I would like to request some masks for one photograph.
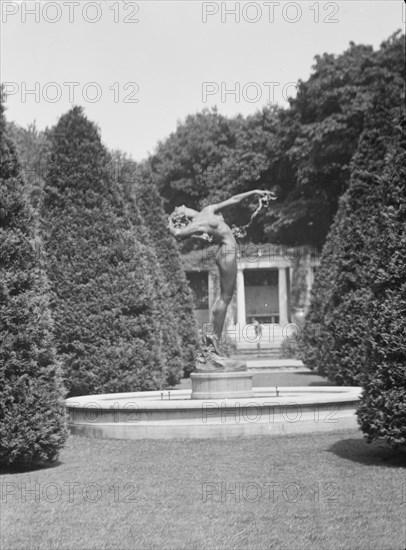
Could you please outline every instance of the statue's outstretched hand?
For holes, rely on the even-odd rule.
[[[173,215],[181,216],[185,215],[185,205],[183,205],[175,207],[175,209],[173,213]]]
[[[261,195],[260,196],[265,198],[265,197],[269,200],[274,200],[278,197],[272,191],[264,190],[257,190],[257,194]]]
[[[260,191],[259,205],[259,209],[270,207],[269,206],[271,200],[275,200],[277,198],[275,194],[273,192],[269,191]]]

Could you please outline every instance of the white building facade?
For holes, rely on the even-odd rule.
[[[224,329],[224,337],[239,350],[248,350],[257,348],[277,350],[281,345],[282,340],[288,338],[300,318],[304,316],[310,302],[310,293],[319,259],[317,253],[307,248],[287,248],[267,243],[257,244],[249,243],[244,245],[239,245],[237,252],[237,274],[236,289],[228,311]],[[184,267],[195,298],[197,320],[203,333],[210,330],[210,311],[219,293],[219,277],[214,258],[218,248],[210,246],[199,251],[195,250],[183,256]]]

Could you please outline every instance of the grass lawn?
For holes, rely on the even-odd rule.
[[[177,549],[363,549],[404,549],[406,544],[405,503],[405,457],[377,444],[367,445],[357,430],[309,435],[237,438],[225,440],[153,440],[137,441],[99,440],[71,437],[56,466],[32,471],[1,474],[0,481],[2,490],[0,536],[1,549]]]

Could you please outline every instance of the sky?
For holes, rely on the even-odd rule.
[[[295,95],[297,80],[309,78],[315,55],[326,53],[341,54],[352,42],[372,45],[375,49],[395,31],[405,27],[405,9],[402,0],[345,0],[329,1],[202,2],[197,0],[123,1],[11,1],[1,0],[1,81],[7,85],[7,118],[24,127],[35,121],[39,130],[54,125],[60,116],[74,105],[82,105],[87,116],[99,126],[104,144],[111,149],[120,149],[139,161],[153,152],[158,142],[165,139],[186,116],[214,106],[224,115],[251,114],[271,102],[287,107],[287,97]]]

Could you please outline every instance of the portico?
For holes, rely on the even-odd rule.
[[[298,249],[277,246],[270,243],[260,244],[239,245],[237,256],[237,266],[236,289],[226,317],[224,332],[230,342],[236,344],[237,349],[251,348],[255,341],[254,323],[259,323],[264,337],[260,346],[274,348],[281,345],[283,329],[292,322],[292,309],[295,305],[292,299],[292,284],[294,271],[297,265]],[[204,250],[195,250],[183,256],[184,265],[197,305],[197,318],[201,329],[209,322],[209,312],[218,293],[219,284],[217,267],[214,261],[216,249],[208,247]],[[307,306],[309,301],[311,284],[313,277],[313,264],[318,263],[308,255],[305,259],[305,272],[303,276]],[[241,336],[243,329],[245,336]]]

